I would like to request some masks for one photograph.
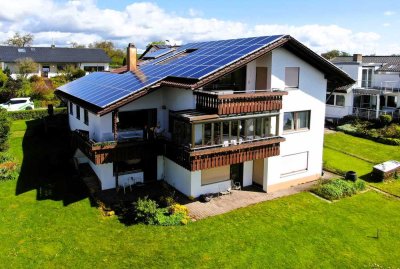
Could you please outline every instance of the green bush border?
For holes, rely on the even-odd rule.
[[[336,129],[347,134],[367,139],[380,143],[390,145],[400,145],[400,139],[396,138],[377,137],[371,136],[367,134],[359,132],[350,128],[348,128],[348,124],[346,124],[344,125],[338,126]]]
[[[12,120],[25,120],[42,118],[48,116],[48,110],[46,109],[35,109],[37,110],[32,110],[12,111],[7,113],[8,117]],[[54,115],[61,114],[67,114],[67,109],[66,107],[62,107],[60,108],[54,108]]]

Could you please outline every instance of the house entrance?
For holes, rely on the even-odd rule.
[[[235,182],[240,182],[241,186],[243,186],[243,163],[237,163],[239,164],[234,164],[230,166],[230,179],[234,181]]]
[[[48,78],[48,75],[50,71],[50,66],[46,65],[42,66],[42,77]]]

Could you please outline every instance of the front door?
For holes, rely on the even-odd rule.
[[[239,164],[234,164],[230,166],[230,178],[235,182],[240,182],[241,186],[243,186],[243,163],[237,163]]]
[[[47,78],[50,71],[50,66],[43,66],[42,69],[42,77],[43,77]]]

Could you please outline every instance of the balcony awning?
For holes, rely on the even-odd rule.
[[[355,95],[379,95],[381,94],[381,90],[375,89],[368,89],[357,88],[353,89],[354,96]]]

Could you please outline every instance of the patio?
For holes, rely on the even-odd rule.
[[[264,192],[260,187],[254,186],[245,187],[243,190],[232,190],[231,194],[221,196],[212,198],[210,202],[206,203],[196,201],[186,204],[186,205],[189,210],[190,217],[194,220],[198,220],[212,216],[223,214],[236,209],[249,206],[250,205],[291,195],[308,190],[316,183],[315,181],[291,187],[290,188],[269,193]]]

